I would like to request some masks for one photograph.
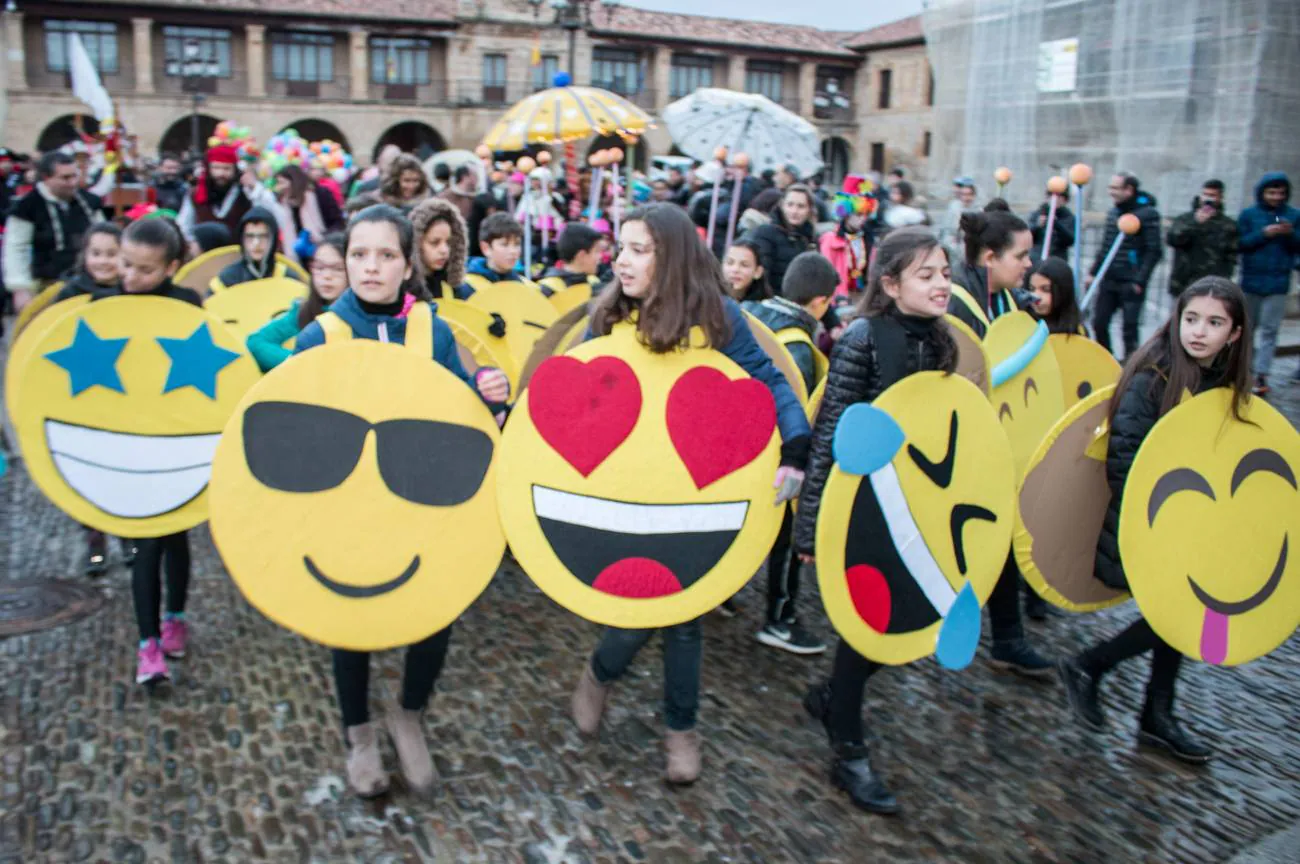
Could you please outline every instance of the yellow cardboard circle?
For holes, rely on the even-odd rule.
[[[1055,355],[1045,344],[1024,368],[999,386],[992,387],[989,398],[1010,442],[1016,465],[1017,478],[1022,478],[1032,455],[1055,423],[1064,413],[1066,405],[1062,392],[1062,376]],[[990,325],[984,339],[992,377],[1000,362],[1012,356],[1033,337],[1038,324],[1027,312],[1014,312],[995,319]]]
[[[448,298],[436,301],[436,310],[439,317],[449,325],[458,344],[467,349],[473,356],[478,366],[490,366],[501,370],[510,380],[512,399],[518,390],[518,367],[511,352],[508,336],[504,337],[493,336],[488,329],[494,324],[490,313],[462,301]]]
[[[7,414],[12,419],[15,414],[18,395],[22,381],[20,372],[25,371],[27,362],[33,348],[63,315],[90,302],[90,295],[80,295],[60,302],[49,307],[46,313],[31,320],[36,326],[27,328],[20,334],[16,334],[6,362],[4,383],[5,403]]]
[[[511,549],[524,571],[551,599],[587,620],[623,628],[665,627],[700,617],[740,590],[766,558],[780,525],[784,507],[777,507],[772,482],[778,466],[780,444],[770,392],[720,352],[698,347],[656,355],[638,342],[634,326],[622,324],[608,336],[588,341],[565,356],[544,362],[515,407],[504,431],[498,485],[501,516]],[[699,445],[712,431],[739,435],[761,449],[748,461],[700,487],[684,453],[700,457]],[[627,577],[630,567],[652,571],[672,586],[632,596],[602,580]],[[677,439],[670,430],[670,392],[680,385],[674,400],[702,392],[710,398],[672,402],[686,413],[674,414]],[[596,465],[583,462],[574,452],[591,452],[592,441],[604,442]],[[743,449],[725,441],[705,453],[738,453]],[[773,412],[771,433],[765,440],[762,406]],[[581,414],[587,404],[595,406],[590,415]],[[702,391],[693,389],[702,380],[709,385]]]
[[[543,335],[536,343],[519,376],[519,392],[524,391],[536,368],[546,359],[567,349],[571,333],[579,323],[585,328],[587,315],[585,307],[575,307],[562,315]],[[580,338],[583,331],[579,331]]]
[[[1157,422],[1141,446],[1128,475],[1120,511],[1119,542],[1121,558],[1130,589],[1144,617],[1163,640],[1187,656],[1217,665],[1238,665],[1267,654],[1287,640],[1300,624],[1300,494],[1295,490],[1300,473],[1300,434],[1282,414],[1258,397],[1248,400],[1244,423],[1231,416],[1231,390],[1217,387],[1181,403]]]
[[[221,431],[240,398],[259,376],[258,367],[221,323],[199,307],[167,298],[119,296],[80,306],[59,318],[32,347],[20,373],[22,380],[13,420],[31,477],[53,503],[81,523],[124,538],[158,537],[191,528],[207,519],[207,491],[211,460]]]
[[[1117,384],[1123,370],[1108,350],[1086,336],[1075,334],[1051,334],[1048,340],[1061,370],[1063,398],[1067,407],[1076,404],[1093,393],[1109,385]]]
[[[181,266],[173,278],[174,284],[190,288],[205,296],[209,291],[211,281],[226,267],[240,259],[241,249],[240,245],[229,245],[207,251]]]
[[[789,351],[769,328],[749,312],[745,310],[744,315],[756,342],[783,376],[798,398],[801,405],[806,405],[808,401],[808,392],[802,374]]]
[[[584,307],[591,301],[593,292],[593,285],[589,283],[579,283],[555,292],[548,299],[555,309],[557,314],[562,316],[575,308]]]
[[[367,340],[354,340],[306,351],[273,370],[249,391],[227,424],[212,467],[212,535],[231,576],[249,602],[278,624],[325,645],[368,652],[414,643],[450,625],[477,598],[491,580],[505,548],[496,510],[495,460],[500,438],[494,419],[473,390],[441,366],[400,347]],[[458,501],[425,499],[455,493],[467,496]]]
[[[534,345],[560,315],[534,284],[515,281],[482,284],[466,302],[486,312],[499,314],[506,322],[505,340],[516,370],[523,368]],[[518,382],[516,374],[511,383]]]
[[[308,290],[306,283],[292,279],[281,277],[257,280],[238,284],[209,296],[204,302],[204,307],[219,319],[238,338],[242,341],[270,321],[289,311],[295,301],[304,300]]]
[[[17,315],[13,330],[14,338],[21,334],[36,316],[54,304],[58,294],[62,290],[64,283],[60,280],[49,285],[30,300]]]
[[[816,532],[817,571],[822,601],[837,632],[862,656],[891,666],[933,655],[944,619],[934,600],[952,602],[968,581],[981,607],[986,602],[1006,562],[1014,518],[1014,471],[1011,450],[985,395],[965,377],[922,371],[893,384],[871,405],[893,418],[904,434],[903,442],[887,466],[866,477],[845,473],[838,462],[832,467],[821,499]],[[887,625],[877,630],[885,607],[860,587],[858,566],[876,567],[890,586]],[[899,558],[896,567],[886,564],[898,543],[925,559],[929,580],[912,575],[919,569]],[[962,519],[959,527],[965,575],[961,573],[953,526],[955,516],[982,507],[992,518]],[[951,474],[942,486],[924,469],[914,452],[934,464],[939,475],[951,454]],[[851,541],[872,537],[866,557],[851,549]],[[888,502],[891,515],[887,524],[880,508],[872,516],[873,502]],[[897,629],[908,622],[932,621],[914,629]],[[929,598],[905,604],[905,596]]]
[[[1039,596],[1061,608],[1077,612],[1092,611],[1123,603],[1130,594],[1103,584],[1094,574],[1097,544],[1111,495],[1106,473],[1106,421],[1115,388],[1113,384],[1093,392],[1071,407],[1050,431],[1030,461],[1018,498],[1017,521],[1013,545],[1020,572]]]
[[[955,373],[972,382],[984,393],[988,395],[990,388],[989,372],[990,366],[989,357],[979,336],[964,322],[955,316],[950,314],[943,317],[958,347],[958,361]]]

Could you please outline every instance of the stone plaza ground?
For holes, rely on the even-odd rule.
[[[359,801],[343,785],[344,754],[327,650],[274,626],[244,602],[223,569],[205,528],[191,532],[194,566],[189,608],[194,635],[190,656],[172,664],[174,681],[151,694],[133,683],[136,638],[127,573],[119,564],[97,582],[80,575],[84,545],[79,528],[44,500],[16,459],[0,482],[0,635],[26,618],[63,615],[64,624],[0,640],[0,862],[470,862],[1161,862],[1294,861],[1300,833],[1300,638],[1243,669],[1187,664],[1180,693],[1181,716],[1218,746],[1218,757],[1204,770],[1189,769],[1138,750],[1133,740],[1147,661],[1128,663],[1106,681],[1110,731],[1094,735],[1071,723],[1057,682],[1033,683],[995,674],[982,654],[964,673],[949,673],[929,661],[880,674],[869,688],[867,710],[875,758],[905,807],[897,819],[857,812],[827,781],[828,752],[822,731],[799,707],[804,687],[829,670],[829,657],[799,658],[758,644],[762,578],[743,590],[739,618],[706,618],[700,725],[705,773],[694,787],[673,791],[662,782],[661,657],[653,641],[617,689],[599,741],[583,740],[568,718],[568,697],[599,630],[555,606],[510,562],[456,627],[447,666],[424,721],[439,780],[427,800],[398,789],[375,804]],[[1069,652],[1133,619],[1130,606],[1090,616],[1057,616],[1028,628],[1035,643],[1053,655]],[[371,685],[376,711],[397,693],[401,654],[392,651],[377,659]],[[800,601],[804,620],[829,641],[833,638],[813,585]],[[1279,385],[1273,401],[1300,423],[1300,384]]]

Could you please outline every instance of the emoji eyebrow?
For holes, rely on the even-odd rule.
[[[1004,414],[1011,419],[1012,415],[1012,412],[1008,403],[1004,402],[999,409],[998,418],[1000,423]]]
[[[1155,484],[1148,503],[1148,525],[1152,525],[1163,503],[1174,494],[1181,491],[1195,491],[1213,500],[1218,501],[1208,482],[1199,472],[1189,468],[1178,468],[1165,473]]]
[[[1297,489],[1297,482],[1293,472],[1283,457],[1274,450],[1264,449],[1256,449],[1244,455],[1239,462],[1234,472],[1231,482],[1231,494],[1235,495],[1238,488],[1248,477],[1257,472],[1265,472],[1274,474],[1286,481],[1293,489]]]
[[[937,463],[933,462],[914,445],[908,444],[908,451],[913,461],[917,466],[936,486],[945,489],[951,484],[956,454],[956,440],[958,429],[958,416],[955,409],[951,415],[947,450],[942,460]]]
[[[1027,377],[1024,384],[1024,400],[1027,407],[1028,397],[1031,386],[1036,396],[1039,392],[1036,382],[1033,377]]]

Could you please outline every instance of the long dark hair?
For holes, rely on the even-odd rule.
[[[1050,281],[1052,309],[1049,315],[1043,318],[1052,333],[1078,334],[1081,316],[1077,301],[1073,274],[1070,267],[1062,258],[1049,257],[1034,265],[1029,276],[1042,275]],[[1031,307],[1029,311],[1040,318]]]
[[[718,262],[699,237],[692,222],[682,208],[670,203],[653,203],[632,211],[623,223],[643,222],[654,241],[654,274],[644,300],[625,296],[618,276],[600,295],[591,313],[591,330],[597,336],[607,335],[616,323],[629,319],[635,310],[639,340],[657,354],[688,346],[691,327],[698,326],[704,330],[708,346],[720,349],[730,340],[730,332],[724,302],[726,287]]]
[[[1244,421],[1242,407],[1251,394],[1251,360],[1253,337],[1250,322],[1245,311],[1245,300],[1241,289],[1229,279],[1207,275],[1196,281],[1181,294],[1170,317],[1128,360],[1111,402],[1109,421],[1113,424],[1122,396],[1140,372],[1154,370],[1165,386],[1159,412],[1162,417],[1179,404],[1185,391],[1195,393],[1201,383],[1202,369],[1183,347],[1179,332],[1183,315],[1192,299],[1207,297],[1221,301],[1232,320],[1233,327],[1240,330],[1239,337],[1215,358],[1215,366],[1222,365],[1222,381],[1233,389],[1232,414],[1237,420]],[[1153,391],[1159,384],[1152,382]]]
[[[93,225],[88,229],[83,237],[80,251],[78,255],[76,266],[76,272],[88,275],[85,266],[85,257],[93,237],[97,235],[104,235],[113,237],[120,246],[123,232],[123,228],[113,222],[101,221]]]
[[[868,283],[857,310],[860,316],[868,318],[882,317],[896,309],[896,303],[884,289],[883,281],[887,278],[895,282],[901,282],[904,272],[915,263],[925,258],[936,248],[943,249],[946,257],[947,251],[931,231],[921,225],[892,229],[877,246],[875,259],[870,268]],[[937,318],[932,330],[935,342],[939,349],[939,369],[947,374],[954,371],[957,364],[957,345],[946,325]]]
[[[414,229],[411,222],[401,210],[389,204],[374,204],[355,214],[349,222],[345,236],[345,262],[346,260],[346,248],[350,246],[352,233],[356,226],[363,223],[381,223],[391,225],[398,234],[400,249],[406,262],[412,269],[412,275],[402,283],[399,293],[410,293],[419,300],[426,301],[432,299],[427,287],[418,276],[419,267],[416,256]]]
[[[288,202],[296,208],[302,205],[308,191],[312,186],[312,181],[308,174],[298,165],[287,165],[276,174],[277,178],[284,177],[290,184],[288,195]]]
[[[324,310],[328,302],[317,292],[313,281],[306,301],[299,305],[298,318],[298,325],[300,330],[316,319]],[[344,263],[346,280],[346,254],[347,236],[342,232],[331,232],[323,237],[316,247],[317,251],[321,248],[327,246],[336,250]]]
[[[989,212],[965,212],[960,217],[959,224],[964,236],[965,252],[965,262],[970,267],[975,268],[980,266],[978,260],[981,252],[987,248],[996,257],[1001,255],[1014,244],[1016,233],[1029,231],[1029,227],[1022,219],[1007,211],[996,210]]]
[[[752,254],[758,267],[763,269],[761,275],[751,281],[744,291],[743,297],[735,298],[738,302],[743,299],[753,299],[750,292],[756,292],[758,299],[770,299],[773,295],[767,272],[763,265],[761,251],[757,243],[745,236],[734,240],[728,250],[736,248],[746,249]],[[726,289],[727,296],[732,296],[731,287],[728,283]]]

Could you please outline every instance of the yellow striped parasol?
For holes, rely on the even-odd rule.
[[[495,151],[515,151],[524,149],[529,144],[565,142],[596,135],[640,136],[655,123],[651,116],[622,97],[602,89],[583,86],[559,86],[533,94],[512,106],[485,136],[482,143]]]

